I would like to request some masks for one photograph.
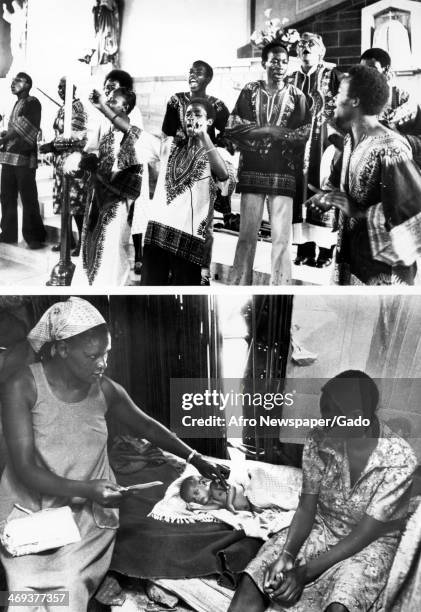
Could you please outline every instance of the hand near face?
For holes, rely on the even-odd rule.
[[[207,134],[208,126],[206,119],[201,118],[196,120],[193,129],[193,135],[200,139],[201,140],[203,140],[206,134]]]
[[[94,107],[98,109],[102,108],[105,104],[106,100],[105,95],[98,90],[94,89],[91,93],[89,97],[89,101],[93,104]]]

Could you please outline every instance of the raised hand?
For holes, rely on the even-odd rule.
[[[106,100],[105,95],[98,90],[94,89],[91,93],[89,97],[89,101],[98,109],[101,109],[105,104]]]

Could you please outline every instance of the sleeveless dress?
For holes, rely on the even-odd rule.
[[[0,558],[7,574],[8,589],[43,592],[68,590],[70,594],[69,612],[82,612],[87,609],[88,602],[95,592],[108,569],[110,563],[118,521],[118,510],[104,507],[85,499],[43,495],[28,489],[20,483],[9,461],[0,482],[0,525],[2,529],[6,519],[22,516],[22,512],[13,504],[35,511],[47,508],[70,505],[81,534],[81,541],[50,551],[13,558],[1,547]],[[86,397],[81,402],[67,403],[59,400],[54,394],[47,380],[42,363],[29,365],[36,384],[37,398],[32,410],[32,416],[36,464],[62,477],[76,480],[115,479],[109,464],[107,451],[106,401],[98,382],[92,385]],[[20,607],[21,611],[45,610],[42,606]]]

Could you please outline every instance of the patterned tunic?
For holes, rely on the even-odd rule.
[[[71,285],[120,286],[125,284],[130,270],[129,261],[125,248],[130,236],[128,217],[130,206],[141,193],[143,168],[142,157],[142,131],[133,125],[126,134],[112,128],[101,139],[99,150],[99,161],[98,170],[94,178],[94,192],[85,213],[82,235],[81,253]]]
[[[175,137],[186,138],[185,118],[185,114],[192,97],[190,92],[182,92],[175,94],[169,99],[162,127],[162,131],[165,135]],[[216,117],[213,125],[208,128],[208,132],[210,137],[213,142],[217,141],[216,130],[220,133],[224,132],[229,116],[229,112],[223,101],[211,95],[207,95],[206,98],[214,108]]]
[[[326,147],[327,133],[327,123],[333,119],[335,106],[334,99],[338,92],[340,81],[340,72],[335,68],[321,63],[313,71],[305,73],[301,70],[297,70],[288,77],[288,81],[304,93],[312,116],[310,134],[305,147],[304,158],[302,162],[304,172],[297,172],[297,192],[295,200],[295,221],[301,220],[301,203],[313,194],[308,194],[308,183],[320,188],[320,167],[323,153]]]
[[[27,167],[33,169],[37,167],[37,140],[40,128],[41,114],[41,105],[38,99],[32,96],[21,99],[18,99],[12,111],[9,122],[8,128],[12,128],[17,133],[4,146],[3,150],[0,151],[0,164],[5,164],[18,167]]]
[[[77,141],[69,149],[56,151],[54,159],[54,175],[53,202],[54,212],[58,214],[61,210],[63,181],[63,164],[70,154],[74,151],[82,151],[86,143],[87,119],[87,115],[80,100],[74,99],[72,105],[71,138]],[[69,190],[70,212],[75,215],[83,215],[87,200],[87,188],[88,176],[81,178],[72,178],[69,181]],[[64,104],[58,111],[53,127],[54,127],[56,139],[63,135],[64,127]]]
[[[402,90],[396,86],[390,86],[390,97],[388,102],[382,112],[380,116],[380,120],[388,123],[391,122],[393,123],[396,115],[398,111],[402,111],[404,106],[409,100],[409,93],[404,90]]]
[[[405,517],[412,479],[417,463],[415,455],[410,446],[386,425],[382,423],[378,442],[363,471],[355,483],[351,485],[349,460],[342,440],[328,440],[322,431],[314,430],[306,441],[303,457],[303,493],[318,495],[317,511],[312,531],[298,554],[299,561],[306,562],[324,553],[351,533],[365,515],[384,523]],[[290,610],[294,612],[319,612],[334,602],[343,604],[351,612],[363,612],[371,609],[385,586],[399,540],[399,531],[390,529],[358,553],[334,565],[313,582],[306,586],[298,603],[288,609],[275,604],[270,610]],[[266,543],[246,569],[261,590],[266,569],[279,557],[287,536],[286,531],[282,531]]]
[[[362,219],[349,218],[341,212],[339,216],[339,229],[334,282],[341,285],[358,284],[413,284],[416,270],[413,263],[421,251],[421,174],[413,159],[412,152],[407,139],[389,130],[378,136],[365,137],[354,147],[350,135],[345,137],[341,182],[341,188],[367,215]]]
[[[209,232],[210,222],[213,216],[213,208],[218,186],[224,195],[228,195],[234,189],[234,170],[228,154],[222,147],[218,150],[226,165],[230,178],[223,182],[218,181],[212,176],[206,150],[196,144],[190,145],[189,141],[183,144],[173,143],[167,158],[162,159],[160,173],[151,207],[151,215],[145,238],[145,243],[154,245],[198,265],[203,265],[205,256],[205,242]]]
[[[241,151],[237,190],[241,193],[254,193],[274,195],[283,195],[293,197],[295,193],[295,173],[306,140],[308,136],[311,117],[305,97],[294,85],[286,85],[283,89],[270,94],[264,81],[255,81],[247,84],[241,92],[227,125],[226,135]],[[294,131],[289,138],[281,141],[275,141],[271,138],[256,140],[250,133],[253,129],[266,126],[275,126],[287,128]]]

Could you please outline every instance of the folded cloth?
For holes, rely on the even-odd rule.
[[[214,510],[210,512],[215,518],[231,526],[236,530],[240,530],[244,531],[245,535],[251,538],[258,538],[267,540],[271,534],[276,533],[285,528],[290,526],[296,510],[285,511],[280,509],[270,509],[268,508],[257,514],[245,511],[240,511],[235,514],[226,509]]]
[[[147,440],[133,437],[129,435],[121,435],[114,438],[112,447],[110,453],[110,461],[115,472],[123,474],[129,474],[138,471],[148,464],[153,465],[162,465],[166,460],[164,454],[159,448],[154,446]]]

